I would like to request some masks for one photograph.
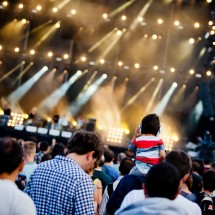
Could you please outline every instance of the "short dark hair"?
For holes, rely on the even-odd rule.
[[[48,149],[49,143],[46,141],[41,141],[40,144],[40,150],[42,151],[46,151]]]
[[[182,179],[186,174],[190,173],[192,166],[192,161],[189,155],[183,151],[179,150],[175,150],[170,152],[169,152],[165,158],[166,162],[170,163],[175,166],[178,170],[180,174],[181,178]]]
[[[64,156],[62,155],[64,155],[64,151],[65,145],[62,143],[59,142],[55,144],[52,150],[51,154],[52,158],[55,158],[55,156],[60,155]]]
[[[179,190],[180,176],[179,172],[176,167],[169,163],[164,162],[156,165],[152,167],[149,171],[146,176],[145,182],[145,186],[148,192],[149,197],[162,197],[167,198],[171,200],[175,199]]]
[[[83,155],[89,153],[87,152],[93,151],[95,152],[93,156],[95,158],[100,159],[100,158],[103,153],[103,147],[100,136],[95,132],[86,131],[82,130],[77,130],[73,135],[68,141],[67,148],[68,149],[67,154],[70,153],[75,153],[79,155]]]
[[[104,152],[105,162],[111,162],[113,160],[114,156],[114,152],[113,151],[109,149],[110,150],[105,150]]]
[[[215,172],[212,171],[208,171],[204,173],[202,178],[203,184],[203,186],[204,190],[208,190],[209,192],[213,192],[215,189]]]
[[[16,169],[17,169],[23,160],[23,151],[22,147],[15,139],[7,137],[5,137],[0,139],[0,173],[11,173]]]
[[[119,166],[119,170],[122,176],[123,175],[127,175],[130,171],[135,165],[135,163],[131,158],[125,157],[127,158],[122,159],[122,161],[121,161]]]
[[[157,114],[154,113],[152,114],[147,115],[142,119],[141,124],[141,133],[144,134],[152,134],[156,136],[158,133],[160,129],[160,122],[159,118]]]

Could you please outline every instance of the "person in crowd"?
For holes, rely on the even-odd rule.
[[[45,161],[51,160],[52,158],[51,154],[47,153],[48,154],[44,154],[41,159],[41,160],[40,164],[41,163]]]
[[[93,175],[96,179],[97,178],[101,181],[103,190],[103,193],[105,188],[110,182],[111,184],[113,181],[110,176],[103,171],[102,170],[103,164],[104,166],[105,160],[104,156],[103,154],[99,161],[97,166],[96,167],[93,172]]]
[[[202,212],[203,215],[214,215],[215,213],[215,197],[213,196],[213,192],[215,189],[215,172],[208,170],[210,171],[208,171],[204,173],[202,178],[203,182],[203,191],[197,196],[197,200],[196,202],[200,205]]]
[[[24,153],[24,158],[25,164],[23,170],[23,174],[27,175],[26,176],[27,182],[29,181],[30,177],[36,168],[37,167],[37,163],[33,160],[35,160],[36,152],[36,143],[35,143],[31,141],[26,141],[26,143],[25,141],[23,145]]]
[[[180,176],[180,184],[179,188],[181,188],[181,184],[186,180],[190,173],[191,169],[192,163],[191,159],[189,155],[183,151],[178,150],[174,150],[167,154],[166,159],[165,157],[165,162],[169,163],[176,167],[178,169]],[[174,204],[176,204],[181,207],[182,207],[186,210],[186,214],[191,215],[195,214],[196,215],[201,215],[201,210],[199,206],[195,203],[187,199],[181,195],[179,194],[174,201]],[[145,198],[144,191],[143,193],[141,189],[137,190],[134,190],[127,194],[124,199],[120,207],[122,209],[135,202],[139,200],[144,200]]]
[[[113,192],[116,188],[120,181],[125,175],[129,174],[130,170],[132,169],[135,164],[133,160],[131,158],[127,158],[122,159],[120,163],[119,169],[120,175],[116,181],[107,185],[107,187],[105,189],[104,194],[103,194],[101,203],[99,207],[99,215],[103,215],[106,214],[106,205],[108,201],[109,198]]]
[[[57,156],[52,160],[41,163],[36,169],[32,175],[25,191],[33,200],[35,203],[38,214],[65,214],[63,215],[72,214],[94,214],[94,195],[92,179],[90,177],[86,172],[90,169],[94,167],[95,163],[99,160],[103,152],[103,148],[100,136],[97,133],[80,130],[73,134],[72,138],[68,140],[66,156]]]
[[[8,214],[17,215],[36,215],[36,209],[34,204],[30,197],[18,189],[14,182],[20,170],[21,172],[24,165],[23,154],[23,150],[19,143],[14,139],[7,137],[0,139],[0,214],[4,215]]]
[[[195,202],[196,199],[196,195],[195,194],[191,192],[191,189],[193,185],[193,178],[191,174],[190,174],[186,180],[186,181],[183,182],[181,186],[180,194],[186,198],[194,202]]]
[[[65,155],[64,151],[65,149],[65,145],[63,143],[57,142],[52,149],[51,154],[52,158],[55,158],[55,156],[60,155],[64,156]]]
[[[39,151],[40,152],[36,153],[36,162],[38,165],[41,161],[42,156],[47,153],[49,145],[47,141],[42,141],[38,143],[38,147]]]
[[[59,129],[59,122],[60,116],[58,112],[59,111],[55,111],[52,118],[52,124],[51,128],[54,129]]]
[[[37,108],[36,107],[32,107],[28,114],[28,117],[26,121],[26,125],[34,125],[34,121],[36,120],[37,114]]]
[[[59,125],[62,130],[67,130],[69,125],[69,122],[66,116],[66,114],[63,114],[59,119]]]
[[[7,126],[8,123],[11,116],[11,110],[8,104],[4,104],[3,107],[3,120],[2,124],[3,126]]]
[[[135,167],[132,169],[130,174],[141,174],[145,175],[153,165],[158,164],[158,163],[163,161],[166,155],[163,140],[158,137],[157,136],[159,132],[161,127],[160,125],[160,121],[159,117],[155,114],[149,114],[143,118],[139,126],[136,130],[134,135],[129,145],[129,150],[135,152],[136,152],[136,159],[135,163],[136,163]]]
[[[145,182],[143,187],[146,199],[138,201],[124,208],[117,211],[115,215],[143,214],[152,215],[165,215],[169,214],[174,215],[187,215],[186,210],[182,207],[171,200],[175,199],[179,192],[180,174],[176,167],[168,163],[162,163],[155,165],[151,168],[146,176]]]
[[[118,154],[116,159],[116,163],[111,166],[118,172],[119,176],[120,174],[119,167],[122,160],[127,157],[125,153],[123,152],[122,152]]]
[[[114,153],[113,151],[109,149],[110,150],[105,150],[104,152],[105,162],[102,168],[103,171],[110,176],[113,181],[117,180],[117,179],[119,176],[118,172],[112,167],[112,162],[114,158]]]

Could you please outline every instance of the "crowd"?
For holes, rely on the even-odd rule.
[[[187,215],[204,215],[215,214],[215,199],[214,195],[215,185],[215,163],[204,160],[194,160],[184,151],[176,150],[166,153],[165,144],[158,136],[161,127],[159,117],[155,114],[149,114],[143,118],[128,146],[128,150],[116,154],[104,143],[98,133],[78,129],[69,140],[66,146],[53,140],[51,144],[45,141],[37,142],[37,140],[19,140],[9,137],[0,138],[0,214],[29,214],[73,214],[106,215],[110,214],[123,215],[137,214],[162,215],[172,215],[176,214]]]

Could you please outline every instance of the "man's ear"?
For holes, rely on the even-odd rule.
[[[186,181],[189,176],[189,173],[188,173],[185,175],[184,176],[181,180],[183,183]]]
[[[19,166],[19,172],[21,172],[23,170],[25,163],[23,159]]]
[[[91,151],[87,153],[87,160],[92,159],[93,159],[93,158],[95,151]]]

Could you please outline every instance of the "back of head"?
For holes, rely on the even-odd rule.
[[[28,141],[24,142],[23,146],[24,152],[24,156],[34,156],[36,153],[36,143],[35,143],[31,141]]]
[[[49,145],[47,141],[42,141],[38,144],[40,144],[40,150],[42,151],[46,151],[47,150]]]
[[[113,151],[109,149],[110,150],[105,150],[104,152],[105,162],[111,162],[114,158],[114,152]]]
[[[161,163],[157,165],[156,165],[151,168],[146,176],[145,183],[145,187],[147,191],[148,196],[151,197],[162,197],[167,198],[171,200],[175,199],[177,195],[179,190],[180,176],[179,172],[174,166],[169,163]]]
[[[118,154],[117,157],[117,161],[120,162],[125,158],[127,157],[125,153],[122,152]]]
[[[79,155],[83,155],[88,153],[89,152],[94,151],[94,155],[92,156],[95,158],[100,159],[101,156],[103,152],[103,147],[100,136],[95,132],[86,131],[82,130],[77,130],[73,135],[68,141],[67,148],[68,149],[67,154],[70,153],[75,153]]]
[[[4,138],[0,139],[0,174],[3,173],[11,173],[18,168],[21,163],[23,160],[23,151],[22,147],[15,139],[7,137]]]
[[[186,174],[190,173],[192,165],[192,161],[188,154],[183,151],[177,150],[173,151],[172,151],[167,154],[166,159],[165,157],[166,162],[170,163],[175,166],[178,170],[180,174],[181,178],[182,179]]]
[[[150,114],[146,116],[142,119],[141,126],[141,133],[144,134],[152,134],[156,136],[158,133],[160,129],[160,121],[158,115],[154,114]]]
[[[98,162],[98,166],[101,167],[104,165],[105,161],[104,155],[102,155]]]
[[[58,155],[64,155],[64,149],[65,147],[63,143],[56,143],[53,148],[51,154],[52,158],[53,158]]]
[[[204,173],[202,178],[203,184],[203,186],[204,190],[208,190],[209,192],[213,192],[215,189],[215,172],[212,171],[208,171]]]
[[[122,176],[123,175],[127,175],[130,171],[135,165],[135,162],[130,158],[124,158],[120,163],[119,170]]]

